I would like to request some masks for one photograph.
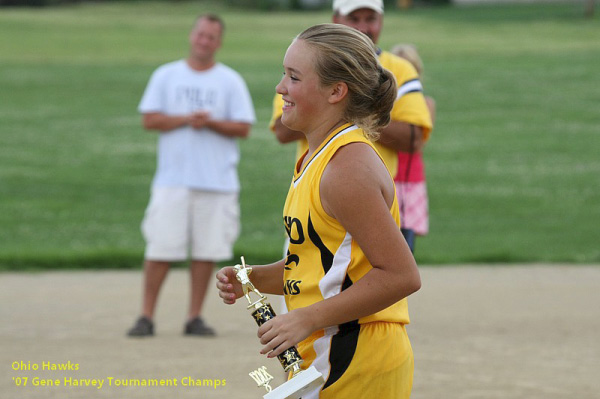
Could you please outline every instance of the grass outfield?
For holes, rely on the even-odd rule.
[[[330,20],[330,12],[264,13],[226,9],[219,5],[201,7],[196,3],[136,3],[89,4],[43,9],[0,9],[0,268],[53,267],[134,267],[140,264],[144,245],[139,230],[154,170],[156,134],[143,132],[136,108],[151,72],[159,65],[187,55],[187,36],[194,16],[205,9],[222,13],[227,23],[226,40],[218,58],[241,72],[250,87],[259,120],[248,140],[241,142],[242,218],[243,230],[235,251],[251,262],[271,261],[280,256],[283,238],[281,211],[291,175],[294,147],[279,145],[267,128],[274,88],[281,74],[281,59],[291,39],[306,26]],[[380,43],[384,49],[400,41],[416,43],[425,62],[424,86],[438,103],[438,123],[425,153],[430,197],[431,233],[417,241],[417,260],[422,263],[507,262],[564,262],[587,263],[600,261],[600,159],[597,154],[600,147],[600,74],[600,25],[597,19],[583,19],[582,4],[429,8],[387,13]]]

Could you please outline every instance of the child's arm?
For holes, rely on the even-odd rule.
[[[370,315],[386,308],[420,289],[420,277],[415,261],[390,212],[394,197],[394,186],[384,165],[376,153],[368,145],[356,143],[343,147],[328,164],[321,181],[321,200],[325,211],[340,222],[362,249],[373,268],[350,287],[337,295],[307,307],[294,310],[271,320],[259,328],[259,336],[264,346],[261,353],[268,353],[271,358],[306,338],[314,331]]]
[[[249,277],[253,284],[261,293],[283,295],[283,282],[284,260],[282,260],[272,264],[259,266],[252,266],[252,272]],[[219,291],[219,295],[226,304],[232,304],[243,295],[241,284],[236,278],[233,267],[225,267],[218,271],[216,276],[217,280],[217,287]]]

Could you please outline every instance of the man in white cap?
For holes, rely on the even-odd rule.
[[[334,13],[333,18],[333,23],[343,24],[354,28],[369,36],[374,43],[377,43],[383,24],[383,9],[384,5],[382,0],[334,0],[333,5],[333,9]]]

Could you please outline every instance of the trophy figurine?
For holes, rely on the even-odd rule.
[[[266,371],[265,365],[249,374],[255,381],[258,386],[262,386],[267,390],[267,394],[262,398],[267,399],[299,399],[306,392],[320,385],[324,382],[322,375],[312,366],[306,370],[301,370],[300,365],[303,361],[298,351],[294,346],[286,350],[277,356],[278,359],[285,372],[292,372],[291,379],[273,390],[268,383],[274,378]],[[251,311],[256,323],[260,326],[276,316],[271,305],[267,302],[267,298],[258,291],[248,277],[252,273],[252,268],[246,266],[243,255],[241,258],[242,264],[234,267],[236,278],[242,285],[244,295],[249,303],[247,307]],[[251,293],[258,297],[254,302],[251,298]]]

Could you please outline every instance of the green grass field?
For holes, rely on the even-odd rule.
[[[136,108],[147,80],[156,66],[187,55],[187,35],[196,14],[208,10],[220,12],[227,22],[226,42],[218,57],[245,77],[252,93],[259,121],[248,140],[241,142],[242,218],[243,230],[235,251],[252,263],[273,260],[280,256],[283,239],[281,211],[292,171],[294,147],[279,145],[267,128],[274,88],[280,77],[282,57],[291,39],[308,25],[330,21],[330,12],[270,13],[226,9],[219,3],[166,3],[140,2],[91,4],[43,9],[0,9],[0,269],[79,267],[136,267],[142,263],[143,243],[139,229],[155,165],[156,134],[143,131]],[[425,62],[424,86],[438,103],[438,123],[425,153],[430,196],[431,233],[417,241],[417,261],[428,264],[471,262],[600,262],[600,73],[600,25],[597,19],[583,19],[583,4],[423,8],[402,12],[387,12],[380,44],[385,49],[398,42],[416,43]]]

